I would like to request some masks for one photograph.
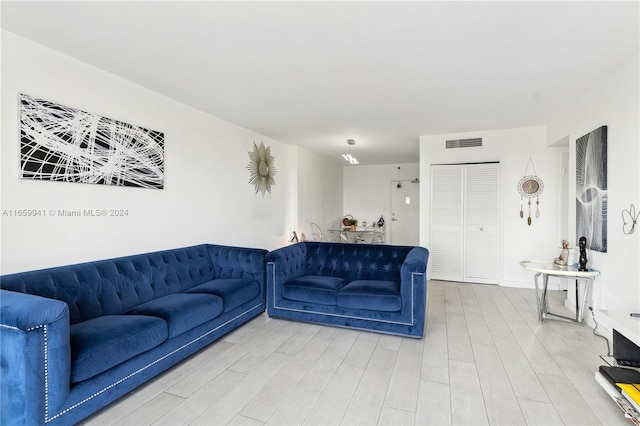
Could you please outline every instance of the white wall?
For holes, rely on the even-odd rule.
[[[638,56],[624,67],[570,105],[549,123],[547,139],[549,143],[567,137],[570,143],[569,176],[569,230],[575,240],[575,145],[576,139],[603,125],[608,125],[608,244],[607,253],[588,251],[589,266],[601,271],[602,275],[595,282],[593,298],[594,307],[602,309],[619,310],[627,312],[640,312],[640,222],[633,235],[623,235],[621,212],[632,204],[640,212],[640,127],[639,123],[640,117],[640,76]]]
[[[533,287],[533,276],[519,265],[520,260],[550,260],[558,256],[561,238],[559,234],[559,213],[560,149],[547,147],[545,126],[524,128],[424,136],[420,136],[420,168],[421,190],[420,196],[421,226],[420,245],[430,248],[430,212],[431,208],[430,195],[430,171],[432,165],[500,161],[501,197],[499,194],[499,202],[502,213],[502,238],[499,242],[499,252],[498,279],[500,285],[523,287]],[[527,225],[526,219],[527,215],[525,198],[525,219],[520,219],[520,197],[516,185],[525,172],[530,157],[533,162],[537,175],[544,183],[544,190],[540,197],[540,218],[533,217],[531,226]],[[445,140],[452,139],[474,138],[480,136],[483,140],[483,147],[450,149],[445,149]],[[527,174],[534,174],[530,166]]]
[[[53,210],[66,209],[128,209],[128,217],[1,217],[1,273],[7,273],[208,242],[271,249],[284,245],[295,222],[297,194],[290,191],[295,179],[297,157],[290,147],[224,121],[3,30],[2,34],[1,131],[1,189],[0,210],[33,209]],[[27,94],[104,116],[164,132],[165,138],[165,189],[157,190],[19,179],[19,93]],[[277,170],[271,195],[255,195],[246,166],[249,161],[248,152],[262,140],[271,148]]]
[[[369,224],[376,223],[382,214],[387,224],[391,217],[391,181],[412,180],[419,177],[419,163],[406,163],[401,164],[363,166],[344,166],[344,190],[343,203],[344,209],[342,215],[335,219],[341,219],[344,215],[349,214],[358,219],[360,224],[365,221]],[[384,230],[389,231],[390,227],[388,225]],[[385,241],[390,241],[388,234]]]
[[[298,148],[298,171],[297,176],[298,212],[297,221],[299,234],[304,233],[308,239],[312,239],[311,222],[316,223],[326,236],[326,229],[331,227],[333,222],[342,216],[343,182],[343,166],[334,159],[324,157],[307,150]]]

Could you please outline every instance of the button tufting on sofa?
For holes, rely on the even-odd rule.
[[[313,242],[303,242],[268,252],[267,257],[267,312],[272,317],[354,328],[419,338],[423,336],[426,313],[426,277],[428,250],[423,247]]]
[[[0,400],[1,424],[46,424],[50,426],[74,424],[122,396],[258,315],[265,310],[265,250],[207,244],[2,276],[0,280],[0,371]],[[236,252],[234,259],[219,254]],[[202,285],[198,293],[188,291]]]

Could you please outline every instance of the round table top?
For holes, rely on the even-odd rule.
[[[557,266],[551,261],[524,260],[519,262],[522,267],[528,271],[558,276],[566,276],[582,278],[593,278],[601,274],[599,271],[591,269],[587,271],[580,271],[575,266],[571,265],[564,267]]]
[[[351,230],[350,228],[344,227],[346,228],[336,229],[326,229],[330,232],[378,232],[382,233],[383,232],[382,228],[370,227],[359,227],[355,229],[357,230]]]

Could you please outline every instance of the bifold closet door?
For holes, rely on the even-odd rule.
[[[464,168],[459,165],[440,165],[431,167],[431,245],[430,249],[431,273],[431,278],[444,280],[463,281],[463,206],[463,186]]]
[[[493,284],[497,284],[498,244],[498,225],[499,215],[498,202],[499,178],[499,163],[484,163],[480,164],[446,165],[431,166],[431,253],[432,263],[431,278],[445,280]]]
[[[465,250],[464,259],[464,281],[478,283],[497,284],[498,234],[498,163],[489,163],[487,164],[473,164],[465,166],[464,217],[464,244]]]

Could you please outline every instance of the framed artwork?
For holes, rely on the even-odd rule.
[[[164,133],[148,129],[23,94],[20,94],[20,178],[30,179],[111,185],[161,189],[164,187]]]
[[[587,249],[603,252],[607,252],[607,126],[602,126],[576,140],[576,241],[581,237],[585,236]]]

